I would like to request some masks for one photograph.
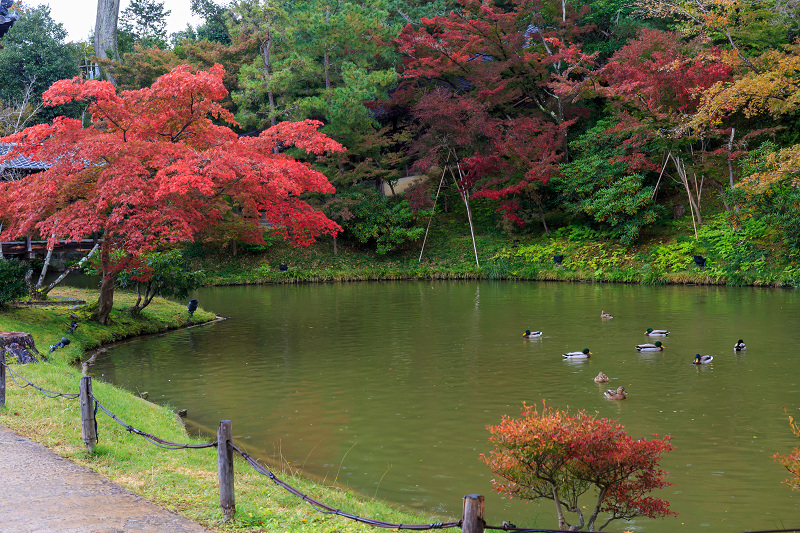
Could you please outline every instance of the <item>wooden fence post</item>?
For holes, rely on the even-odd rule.
[[[462,533],[483,533],[485,524],[484,519],[484,496],[476,494],[467,495],[463,498],[464,502],[462,522]]]
[[[224,420],[220,422],[218,430],[218,469],[220,501],[224,521],[233,520],[235,513],[235,504],[233,462],[232,435],[232,428],[230,420]]]
[[[89,454],[92,454],[97,440],[96,421],[94,409],[94,401],[92,391],[91,376],[86,376],[81,378],[80,391],[80,403],[81,415],[82,433],[83,441]]]
[[[0,347],[0,407],[3,407],[5,405],[6,397],[6,369],[5,365],[6,361],[6,351],[5,347]]]

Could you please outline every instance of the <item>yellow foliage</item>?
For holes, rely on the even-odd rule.
[[[749,118],[760,115],[769,115],[775,118],[797,111],[800,106],[800,45],[790,45],[785,51],[769,50],[753,61],[759,67],[759,71],[747,70],[731,82],[719,82],[708,89],[701,99],[701,104],[691,122],[691,127],[698,128],[709,125],[718,125],[725,118],[738,112]]]
[[[784,180],[791,179],[792,185],[796,187],[800,186],[800,143],[796,145],[786,148],[780,150],[767,156],[766,161],[767,170],[753,174],[743,179],[737,186],[743,187],[749,194],[759,194],[764,192],[774,184]]]

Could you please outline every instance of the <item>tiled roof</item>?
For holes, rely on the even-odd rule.
[[[17,156],[19,157],[4,161],[0,161],[0,171],[7,170],[46,170],[51,165],[40,161],[33,160],[24,156]],[[11,145],[7,144],[0,144],[0,157],[5,155],[11,150]]]

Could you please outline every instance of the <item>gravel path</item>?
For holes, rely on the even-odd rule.
[[[43,446],[24,438],[4,426],[0,426],[0,531],[18,533],[90,533],[131,532],[208,533],[212,531],[179,515],[149,502],[87,468],[60,457]]]

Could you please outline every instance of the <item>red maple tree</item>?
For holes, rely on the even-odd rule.
[[[447,15],[422,19],[418,25],[407,25],[394,42],[403,59],[401,70],[402,86],[393,95],[393,106],[410,108],[415,130],[409,151],[418,170],[425,171],[434,166],[459,167],[457,186],[463,197],[489,198],[499,202],[498,209],[506,219],[520,226],[525,222],[518,212],[521,197],[531,197],[542,208],[536,188],[547,183],[564,154],[566,132],[579,111],[549,89],[553,79],[572,78],[593,64],[593,57],[582,53],[573,43],[593,27],[578,21],[587,8],[576,11],[564,3],[556,10],[554,4],[545,0],[517,0],[510,2],[460,0],[460,9]]]
[[[541,412],[531,406],[524,405],[521,418],[515,419],[504,414],[500,425],[487,427],[494,450],[480,458],[499,477],[492,480],[494,490],[507,496],[527,499],[549,499],[555,502],[560,530],[569,528],[564,511],[576,513],[580,521],[577,530],[585,525],[592,532],[601,512],[608,516],[599,531],[616,519],[630,519],[637,516],[664,517],[677,514],[670,510],[668,501],[647,495],[654,490],[670,485],[666,480],[667,473],[657,466],[663,454],[674,449],[669,437],[636,440],[626,434],[624,427],[614,421],[581,411],[573,415],[543,406]],[[595,501],[587,523],[584,517],[579,499],[594,489]]]
[[[37,125],[0,140],[15,146],[10,158],[22,154],[53,164],[48,169],[18,182],[3,183],[0,198],[0,218],[5,226],[0,239],[39,234],[49,238],[50,245],[60,240],[75,241],[96,232],[102,239],[100,254],[102,278],[96,319],[108,324],[116,273],[134,258],[165,243],[190,241],[203,231],[225,220],[240,219],[251,228],[246,239],[263,243],[259,222],[261,216],[276,227],[275,231],[298,245],[306,245],[322,234],[334,234],[342,229],[299,197],[306,191],[329,193],[335,192],[325,176],[282,151],[293,146],[314,154],[342,151],[343,147],[317,130],[322,124],[313,120],[279,124],[254,137],[240,137],[222,123],[235,124],[232,114],[218,103],[227,93],[222,82],[225,70],[219,65],[197,73],[185,64],[158,78],[149,88],[117,92],[109,82],[76,78],[56,82],[42,96],[48,106],[75,101],[87,102],[88,127],[74,119],[59,117],[50,124]]]

